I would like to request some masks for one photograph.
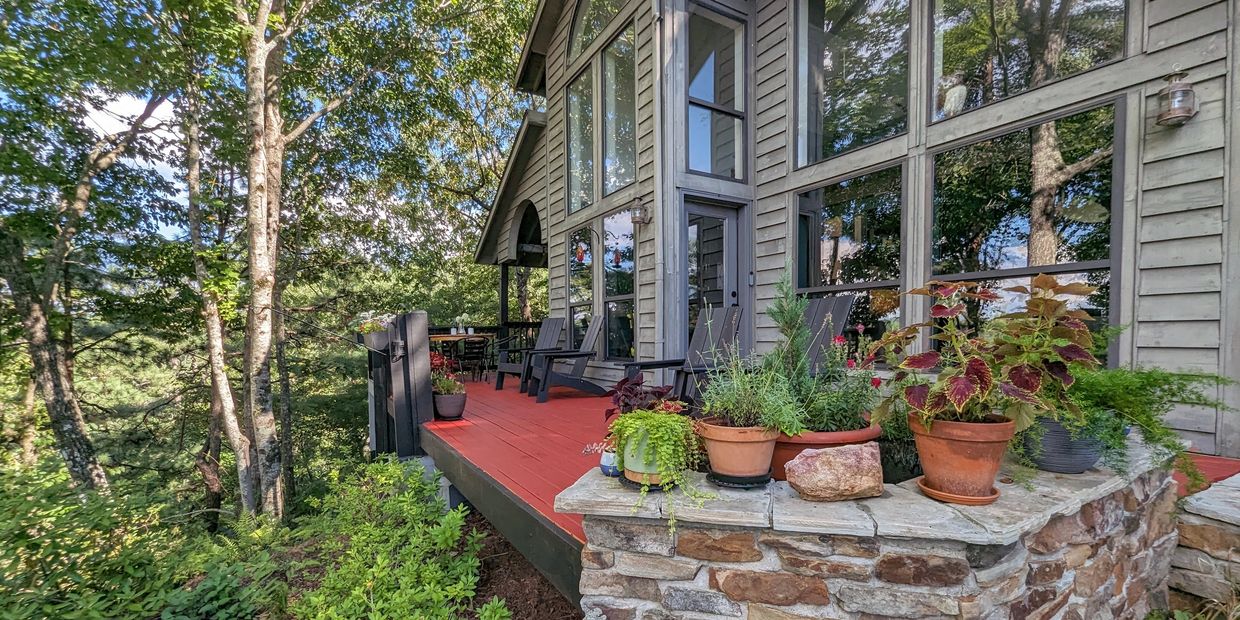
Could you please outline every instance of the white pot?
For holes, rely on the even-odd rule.
[[[452,335],[456,335],[458,334],[458,330],[456,327],[452,327],[450,331],[451,336]]]
[[[467,333],[468,335],[472,335],[475,333],[475,329],[473,327],[469,327],[468,329],[467,327]]]

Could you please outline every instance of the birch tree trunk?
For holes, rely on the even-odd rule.
[[[17,422],[16,439],[20,449],[20,462],[27,467],[33,466],[37,463],[36,438],[36,408],[37,386],[33,376],[27,380],[20,417]]]
[[[279,439],[284,497],[287,499],[296,497],[296,488],[293,467],[293,443],[292,439],[293,425],[291,407],[291,382],[286,353],[287,335],[284,315],[283,290],[286,282],[277,285],[275,297],[276,305],[276,313],[274,317],[276,340],[276,371],[278,376],[279,390],[278,410],[279,416]]]

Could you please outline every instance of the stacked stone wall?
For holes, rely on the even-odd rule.
[[[1175,607],[1185,609],[1197,608],[1208,600],[1227,602],[1237,595],[1235,589],[1240,586],[1240,475],[1236,475],[1184,500],[1178,521],[1179,545],[1173,554],[1170,581]]]

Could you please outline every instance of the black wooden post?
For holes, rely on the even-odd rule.
[[[398,457],[414,456],[418,431],[410,414],[411,395],[407,367],[407,345],[405,338],[407,315],[402,315],[395,318],[388,328],[390,358],[389,363],[391,381],[390,388],[392,410],[395,416],[394,450]]]
[[[388,453],[394,451],[394,417],[390,399],[390,376],[388,336],[386,332],[376,332],[363,335],[359,339],[368,349],[368,366],[369,392],[368,405],[370,420],[369,448],[372,454]]]
[[[423,311],[416,311],[404,316],[406,364],[408,375],[409,407],[410,417],[413,424],[413,450],[409,456],[421,456],[425,454],[420,442],[420,428],[422,424],[432,421],[434,417],[428,335],[429,322],[427,313]],[[406,456],[403,452],[399,455]]]
[[[498,338],[502,341],[508,337],[509,308],[509,265],[505,263],[500,265],[499,294],[499,321]]]

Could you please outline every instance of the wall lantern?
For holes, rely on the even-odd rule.
[[[631,210],[631,223],[635,225],[642,225],[649,224],[652,220],[653,215],[651,209],[644,204],[640,198],[635,198]]]
[[[1182,126],[1198,112],[1196,95],[1192,83],[1186,80],[1188,74],[1180,70],[1165,77],[1168,84],[1159,91],[1159,113],[1155,124],[1162,126]]]

